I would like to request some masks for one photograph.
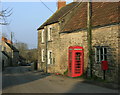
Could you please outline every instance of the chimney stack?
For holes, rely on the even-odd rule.
[[[7,42],[7,38],[6,38],[2,36],[2,41]]]
[[[62,8],[62,7],[66,6],[66,1],[62,0],[58,0],[58,9]]]

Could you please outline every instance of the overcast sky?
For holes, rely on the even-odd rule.
[[[11,22],[10,25],[4,26],[2,26],[2,32],[6,33],[9,39],[10,39],[10,32],[13,32],[14,33],[13,40],[15,42],[23,42],[28,44],[29,48],[37,48],[37,28],[49,18],[53,13],[40,2],[2,2],[2,8],[4,9],[8,8],[9,10],[13,8],[13,11],[12,9],[13,14],[9,17],[7,19],[8,22]],[[57,9],[57,5],[56,2],[44,2],[54,13]],[[70,3],[69,1],[68,3]]]

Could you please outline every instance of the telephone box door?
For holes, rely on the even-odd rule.
[[[84,61],[83,48],[79,46],[75,46],[73,47],[69,47],[69,55],[68,59],[69,57],[68,62],[68,76],[73,77],[81,76],[83,74],[83,70],[84,66],[83,67],[84,63],[83,59]]]
[[[83,52],[81,51],[75,51],[74,54],[75,52],[74,63],[74,71],[73,76],[77,77],[75,76],[81,76],[83,73]]]

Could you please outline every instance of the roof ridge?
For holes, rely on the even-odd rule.
[[[61,14],[59,12],[61,12],[63,9],[65,11],[65,8],[69,9],[67,10],[66,11],[66,12],[63,13],[62,13],[63,15],[60,15],[62,16],[65,14],[67,14],[65,13],[68,12],[70,10],[74,8],[73,7],[76,6],[77,3],[75,2],[71,2],[73,3],[70,3],[63,7],[57,10],[56,11],[53,15],[48,18],[37,30],[45,28],[43,27],[47,25],[47,24],[51,24],[46,22],[51,22],[49,20],[53,18],[51,17],[55,18],[57,14]],[[52,21],[51,23],[54,23],[60,20],[58,19],[60,18],[59,16],[54,22]],[[72,7],[71,9],[69,7],[69,6],[73,6]]]

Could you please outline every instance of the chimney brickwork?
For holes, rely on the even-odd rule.
[[[58,0],[58,9],[62,8],[62,7],[66,6],[66,1],[62,0]]]

